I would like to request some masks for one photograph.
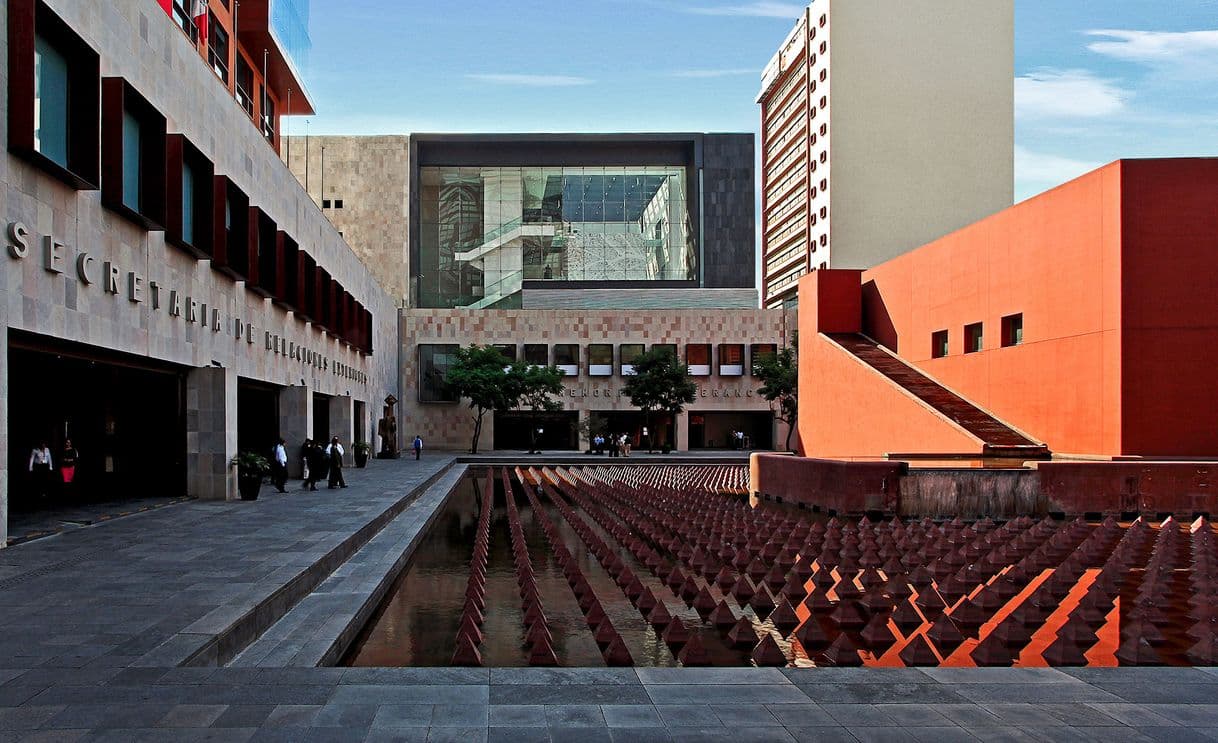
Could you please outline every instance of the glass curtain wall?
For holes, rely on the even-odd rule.
[[[677,166],[634,166],[630,167],[543,167],[533,168],[425,167],[420,169],[420,262],[417,290],[421,307],[520,308],[523,280],[594,281],[690,280],[696,276],[696,252],[686,204],[685,168]]]

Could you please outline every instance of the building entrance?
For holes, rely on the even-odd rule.
[[[768,450],[773,448],[774,424],[774,413],[766,411],[730,412],[700,411],[690,411],[688,415],[689,421],[689,449],[755,449]],[[737,432],[743,433],[743,443],[739,437],[732,435]]]
[[[332,436],[330,429],[330,396],[319,393],[313,393],[313,440],[325,446],[329,443]]]
[[[531,441],[529,431],[531,427],[541,428],[541,433],[537,436],[538,448],[542,451],[575,450],[579,448],[577,411],[566,411],[534,414],[521,411],[494,413],[494,441],[493,445],[496,450],[515,450],[528,451]]]
[[[591,411],[590,422],[593,432],[603,434],[607,439],[610,434],[618,435],[625,434],[634,449],[645,450],[650,446],[657,450],[662,449],[666,440],[670,449],[675,449],[676,429],[670,422],[671,416],[663,413],[654,413],[649,424],[645,415],[639,411]]]
[[[238,452],[251,452],[270,459],[274,445],[279,435],[279,420],[278,387],[272,385],[243,378],[238,378],[238,410],[237,414],[238,444]]]
[[[8,417],[8,487],[10,512],[19,514],[96,502],[149,497],[180,497],[186,495],[185,369],[77,344],[14,332],[10,334]],[[38,469],[30,473],[31,450],[44,443],[50,448],[53,466],[49,472]],[[76,466],[66,479],[61,469],[68,441],[77,454]]]

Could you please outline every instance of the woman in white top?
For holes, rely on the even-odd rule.
[[[52,468],[52,455],[46,442],[42,441],[31,452],[29,460],[29,470],[31,477],[31,483],[36,495],[40,497],[46,497]]]

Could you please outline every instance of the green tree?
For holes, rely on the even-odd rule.
[[[512,364],[508,374],[514,381],[517,394],[517,406],[530,411],[530,454],[537,453],[537,440],[538,428],[536,418],[539,413],[561,411],[564,403],[552,398],[563,393],[562,380],[565,374],[556,366],[538,366],[519,361]]]
[[[791,451],[791,436],[797,424],[798,402],[798,359],[797,346],[794,341],[791,346],[782,348],[775,353],[765,354],[754,360],[753,371],[755,377],[762,382],[759,392],[771,405],[775,412],[775,417],[788,425],[785,447],[786,451]]]
[[[679,361],[670,348],[654,348],[635,359],[634,366],[635,374],[627,379],[623,387],[623,394],[630,399],[632,404],[643,412],[650,431],[653,412],[664,412],[674,422],[686,405],[695,401],[698,386],[689,378],[687,365]],[[661,428],[656,437],[648,436],[649,453],[652,449],[655,437],[667,442],[667,431]]]
[[[504,354],[494,347],[473,345],[457,350],[455,362],[449,368],[446,381],[457,395],[469,399],[469,408],[473,410],[474,430],[471,446],[471,454],[477,453],[484,415],[489,411],[503,411],[515,408],[520,397],[519,379],[508,372],[511,362]]]

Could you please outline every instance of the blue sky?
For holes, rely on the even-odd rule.
[[[759,112],[754,102],[760,71],[793,24],[802,4],[768,0],[618,0],[611,2],[376,0],[313,1],[310,28],[314,45],[306,76],[319,113],[307,122],[310,133],[376,134],[433,131],[757,131]],[[1016,0],[1016,195],[1020,200],[1118,157],[1218,154],[1218,0]],[[290,134],[304,134],[306,123],[298,118],[288,123]]]

